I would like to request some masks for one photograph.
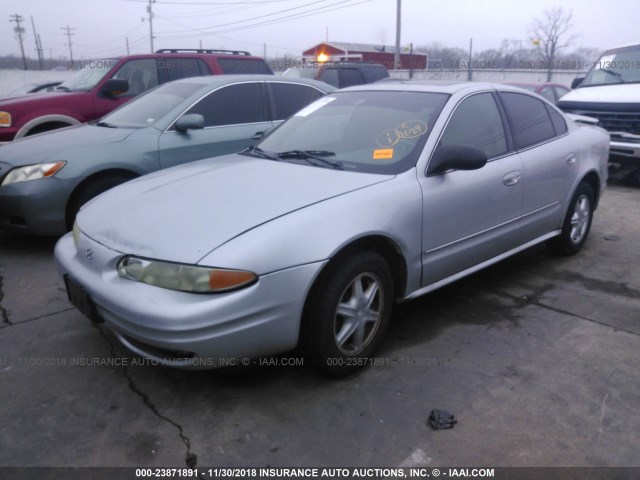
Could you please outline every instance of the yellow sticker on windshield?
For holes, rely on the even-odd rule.
[[[393,149],[377,149],[373,151],[373,159],[376,160],[380,160],[393,159]]]

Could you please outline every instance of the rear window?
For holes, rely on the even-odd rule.
[[[361,66],[361,72],[363,76],[366,83],[372,83],[385,78],[389,77],[389,75],[385,68],[381,66]]]
[[[272,73],[263,60],[259,59],[226,58],[218,58],[217,61],[218,64],[225,74],[270,74]]]

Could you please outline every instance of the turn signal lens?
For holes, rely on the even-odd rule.
[[[11,115],[9,112],[1,111],[0,112],[0,127],[11,127],[12,121]]]
[[[119,261],[117,268],[120,277],[158,287],[185,292],[200,293],[219,293],[238,289],[254,284],[258,277],[255,273],[246,271],[214,268],[143,259],[130,256],[126,256]]]

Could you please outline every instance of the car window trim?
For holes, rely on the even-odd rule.
[[[179,119],[188,111],[194,106],[208,96],[224,88],[237,85],[246,84],[260,84],[264,83],[264,80],[247,80],[245,81],[239,81],[223,85],[220,86],[204,94],[192,103],[179,114],[162,133],[165,133],[170,130],[176,130],[173,128],[178,119]],[[216,126],[204,127],[206,128],[214,128],[226,126],[232,126],[230,125],[218,125]],[[263,87],[261,85],[261,91],[264,93]],[[264,123],[262,122],[251,122],[254,123]]]

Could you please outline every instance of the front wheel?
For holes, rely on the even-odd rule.
[[[562,255],[573,255],[580,251],[587,239],[592,222],[595,203],[595,198],[592,187],[586,183],[581,183],[576,190],[573,196],[563,223],[562,231],[560,235],[549,240],[547,245],[554,251]]]
[[[131,179],[131,177],[120,175],[111,175],[98,178],[85,185],[73,195],[68,205],[66,218],[67,230],[71,230],[75,221],[75,219],[81,207],[86,203],[102,193]]]
[[[380,343],[390,319],[394,296],[393,280],[390,268],[384,259],[376,252],[364,251],[348,256],[343,256],[333,260],[328,266],[312,290],[305,309],[302,328],[302,338],[305,355],[320,370],[336,376],[346,375],[368,364],[371,355]]]

